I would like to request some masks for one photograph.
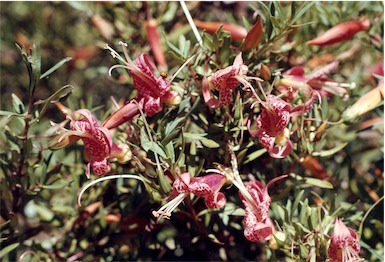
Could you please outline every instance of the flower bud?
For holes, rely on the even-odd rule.
[[[262,21],[260,16],[258,16],[256,24],[250,29],[246,36],[245,40],[243,44],[242,51],[247,51],[251,49],[256,48],[259,44],[263,34],[263,26]]]
[[[270,67],[268,67],[265,65],[261,63],[261,68],[260,70],[261,78],[266,81],[270,80],[271,76],[271,72],[269,68]]]
[[[321,164],[317,159],[310,155],[307,155],[304,160],[299,163],[307,170],[310,171],[313,176],[320,179],[324,179],[329,177],[329,176],[322,165]]]
[[[165,68],[167,64],[161,44],[160,39],[158,32],[158,24],[156,20],[154,19],[150,19],[145,22],[145,26],[147,34],[148,41],[150,45],[152,52],[157,64],[162,68]]]
[[[280,240],[278,241],[280,242],[284,242],[286,238],[285,234],[283,233],[284,232],[278,231],[272,235],[274,236],[270,238],[269,241],[269,248],[273,250],[277,250],[279,248],[279,244],[278,244],[276,239]]]
[[[345,123],[351,123],[357,120],[366,113],[381,105],[383,103],[384,97],[384,88],[383,84],[381,84],[364,95],[359,99],[350,107],[343,113],[342,118]]]
[[[62,103],[58,102],[55,103],[55,104],[60,111],[65,117],[70,115],[72,114],[72,110],[67,107],[65,107]]]
[[[113,28],[112,24],[98,15],[94,15],[90,18],[92,22],[99,31],[104,38],[108,40],[111,40],[113,35],[115,34],[114,28]]]
[[[328,122],[325,122],[321,124],[317,129],[315,133],[314,142],[315,142],[319,141],[322,137],[326,129],[327,123]]]
[[[118,162],[121,164],[122,164],[126,163],[132,159],[132,152],[130,148],[127,144],[123,144],[118,146],[121,150],[115,157],[116,157]]]
[[[370,27],[370,21],[366,20],[362,20],[358,21],[350,21],[344,22],[333,27],[328,30],[314,39],[307,42],[307,44],[313,45],[324,46],[344,41],[351,39],[354,35],[360,31],[367,31]]]
[[[57,150],[68,147],[69,146],[73,144],[79,140],[79,137],[72,135],[65,136],[61,135],[59,135],[55,137],[49,142],[48,148],[52,150]]]
[[[233,24],[222,22],[207,22],[196,20],[193,21],[198,28],[206,30],[208,33],[213,34],[222,26],[222,30],[230,33],[232,40],[236,41],[240,41],[244,39],[245,38],[247,34],[247,30],[243,27]]]

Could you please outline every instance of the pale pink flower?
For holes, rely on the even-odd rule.
[[[158,211],[154,211],[153,215],[159,219],[163,217],[168,218],[170,217],[173,210],[191,193],[199,197],[203,197],[205,199],[205,203],[207,207],[212,209],[217,208],[221,208],[225,205],[226,201],[224,194],[219,191],[226,181],[226,176],[219,174],[212,174],[206,175],[202,177],[192,177],[190,173],[182,173],[179,178],[174,181],[172,191],[170,195],[171,200],[165,205],[161,207]]]
[[[328,251],[329,261],[332,262],[354,262],[361,261],[360,256],[359,258],[360,245],[357,233],[353,229],[348,227],[343,223],[341,219],[337,218],[335,223],[333,235],[332,235]]]
[[[328,96],[331,94],[342,96],[347,93],[346,87],[354,88],[354,84],[338,83],[325,76],[336,70],[340,62],[337,60],[319,69],[308,75],[305,74],[305,69],[301,66],[295,66],[283,73],[283,78],[277,81],[276,85],[278,90],[282,92],[287,94],[290,101],[292,101],[296,96],[299,90],[302,90],[309,98],[314,90],[319,92],[321,96]]]
[[[85,109],[81,109],[72,113],[72,116],[80,116],[78,115],[84,116],[78,119],[73,119],[70,116],[70,127],[71,131],[66,132],[62,137],[74,137],[83,140],[86,155],[89,159],[89,162],[87,166],[86,173],[88,179],[90,176],[90,170],[92,166],[93,173],[97,176],[106,175],[111,169],[108,159],[112,158],[119,157],[123,154],[124,148],[116,145],[113,141],[109,130],[106,128],[100,125],[90,111]]]
[[[208,78],[204,77],[202,85],[202,91],[204,99],[207,105],[213,108],[217,108],[226,105],[230,104],[232,101],[234,88],[241,84],[240,79],[245,77],[248,70],[247,66],[243,64],[242,53],[239,53],[236,57],[232,66],[229,66],[214,73],[210,76]],[[210,89],[216,89],[219,94],[217,99],[214,95]]]
[[[244,223],[246,227],[244,234],[246,238],[250,241],[254,242],[258,242],[268,240],[274,232],[274,225],[272,221],[269,216],[270,205],[271,203],[271,199],[268,193],[268,187],[273,183],[283,178],[287,177],[287,174],[273,179],[264,187],[260,181],[249,182],[244,185],[251,198],[244,195],[244,194],[240,189],[239,193],[241,200],[245,207],[245,212]]]
[[[110,74],[113,69],[118,68],[125,68],[132,75],[134,87],[138,92],[138,96],[132,101],[115,112],[104,122],[104,126],[111,128],[116,127],[123,123],[132,119],[135,115],[139,114],[138,106],[140,106],[148,116],[152,116],[159,112],[163,109],[163,102],[168,106],[172,106],[177,104],[181,101],[179,95],[174,91],[170,91],[170,82],[168,82],[163,74],[156,76],[157,68],[154,63],[148,55],[142,54],[133,61],[130,58],[127,51],[127,45],[124,43],[120,43],[123,49],[125,59],[118,54],[117,52],[107,45],[104,47],[110,51],[112,56],[123,62],[123,65],[116,65],[110,68]],[[120,117],[114,117],[115,114]]]

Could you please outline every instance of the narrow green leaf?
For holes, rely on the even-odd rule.
[[[69,182],[63,182],[50,185],[42,185],[41,187],[45,189],[48,189],[52,190],[61,189],[67,186],[73,182],[71,181]]]
[[[313,154],[311,155],[315,156],[326,157],[332,155],[336,153],[345,147],[348,143],[349,142],[344,142],[346,143],[343,143],[333,148],[328,150],[324,150],[317,152],[313,152]]]
[[[155,142],[151,141],[150,143],[150,147],[151,151],[155,152],[156,153],[160,156],[165,159],[167,158],[167,156],[163,149]]]
[[[32,49],[31,55],[29,61],[31,65],[32,71],[32,79],[31,77],[30,82],[29,91],[30,97],[32,97],[34,93],[39,80],[40,80],[41,70],[41,60],[40,49],[40,45],[34,45]]]
[[[278,28],[279,30],[281,28],[281,24],[277,19],[277,18],[272,16],[271,18],[270,16],[270,19],[272,23],[274,26],[274,28]]]
[[[264,148],[262,149],[258,149],[260,150],[255,151],[247,156],[245,160],[244,164],[246,164],[256,159],[262,155],[266,152],[268,151]]]
[[[205,133],[194,133],[184,132],[183,134],[184,138],[194,140],[200,140],[204,139],[207,134]]]
[[[292,1],[291,4],[291,19],[293,19],[296,13],[296,8],[297,4],[296,1]]]
[[[40,118],[43,116],[51,102],[55,102],[61,99],[66,97],[70,94],[73,92],[71,91],[75,88],[71,85],[65,85],[53,94],[43,102],[45,104],[40,112],[39,117]]]
[[[266,39],[270,39],[272,34],[273,29],[272,27],[272,23],[270,17],[273,15],[270,13],[270,9],[261,1],[258,1],[259,4],[263,10],[265,15],[265,20],[266,18],[265,24],[264,22],[266,29]]]
[[[215,141],[211,139],[202,139],[201,141],[204,146],[210,148],[219,148],[220,146],[220,144]]]
[[[2,249],[0,251],[0,258],[2,258],[9,253],[16,249],[20,244],[21,243],[14,243],[6,247],[2,247]]]
[[[150,139],[148,137],[146,132],[144,128],[142,128],[140,134],[140,139],[141,145],[146,152],[150,149]]]
[[[71,58],[73,57],[67,57],[63,59],[56,64],[48,70],[43,74],[40,77],[40,79],[42,79],[49,76],[51,74],[58,69],[63,65],[73,59]]]
[[[183,118],[178,118],[175,120],[168,123],[167,124],[165,130],[165,136],[167,136],[176,129],[179,124],[185,120],[185,117],[181,117]]]
[[[12,105],[16,113],[21,114],[23,114],[25,111],[25,107],[22,101],[13,93],[11,94],[12,100]]]
[[[296,211],[300,202],[305,191],[306,190],[301,190],[298,194],[291,208],[290,215],[290,219],[294,218],[293,217],[294,212]]]
[[[281,25],[286,25],[286,19],[285,14],[281,6],[280,2],[276,1],[272,1],[274,5],[276,10],[278,11],[278,15],[280,20]]]
[[[301,18],[304,13],[308,11],[308,9],[309,9],[317,2],[313,1],[308,1],[310,2],[303,2],[303,4],[300,9],[297,13],[296,15],[291,21],[289,25],[293,25],[299,18]]]
[[[166,153],[168,157],[171,161],[173,163],[175,163],[175,156],[174,147],[172,141],[168,143],[165,147]]]
[[[312,228],[311,228],[312,230],[317,229],[319,229],[318,213],[318,209],[315,207],[311,207],[310,210],[310,219]]]
[[[306,227],[308,227],[308,217],[309,215],[307,211],[308,209],[308,199],[306,198],[303,202],[301,206],[300,214],[299,215],[299,219],[300,223]]]
[[[163,36],[166,42],[167,46],[171,49],[173,53],[177,55],[177,57],[182,58],[183,56],[183,54],[181,50],[180,50],[166,38],[166,37],[163,33]]]
[[[308,177],[304,179],[306,184],[313,185],[311,186],[316,186],[322,188],[329,189],[333,189],[333,185],[329,182],[325,180],[322,180],[315,178]]]

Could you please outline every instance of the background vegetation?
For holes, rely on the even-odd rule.
[[[244,136],[242,142],[235,147],[239,170],[245,181],[253,177],[266,182],[282,174],[291,174],[290,179],[272,186],[269,191],[273,199],[270,215],[285,237],[274,243],[252,243],[244,237],[242,204],[235,187],[223,188],[227,198],[225,209],[207,210],[202,199],[186,200],[169,220],[156,221],[150,212],[159,209],[171,186],[162,185],[155,171],[155,155],[163,153],[145,145],[144,120],[139,117],[123,129],[117,129],[115,139],[129,144],[134,155],[132,160],[124,165],[113,163],[113,174],[139,174],[149,181],[148,186],[129,180],[106,181],[93,186],[83,197],[81,207],[77,205],[78,192],[88,181],[85,175],[85,160],[81,143],[56,151],[48,150],[48,144],[54,134],[50,122],[59,123],[66,119],[48,98],[59,90],[64,90],[55,97],[72,110],[87,108],[102,122],[114,107],[111,98],[128,102],[135,94],[128,72],[116,71],[109,77],[108,68],[117,63],[103,47],[107,43],[118,50],[118,41],[126,42],[132,60],[142,53],[152,55],[144,24],[151,17],[156,19],[167,61],[166,70],[171,77],[189,57],[201,50],[178,2],[106,2],[1,2],[0,7],[1,111],[0,126],[1,246],[0,257],[5,261],[64,261],[183,260],[241,260],[274,261],[284,259],[316,261],[326,259],[328,237],[332,234],[335,217],[341,217],[347,225],[359,231],[362,257],[370,261],[383,260],[383,202],[379,202],[383,194],[383,107],[378,107],[353,123],[329,124],[318,142],[293,141],[299,145],[295,153],[283,159],[272,159],[244,129],[243,118],[252,114],[242,90],[236,95],[234,107],[211,110],[202,102],[200,85],[207,56],[199,56],[179,74],[172,87],[183,95],[181,104],[147,119],[152,134],[166,155],[167,162],[177,174],[186,170],[196,176],[218,163],[225,167],[231,167],[226,145],[227,140]],[[187,2],[192,18],[200,20],[228,22],[249,28],[255,24],[257,14],[261,15],[265,33],[258,48],[245,54],[244,60],[250,71],[259,76],[261,62],[268,66],[274,76],[300,64],[308,73],[339,58],[340,66],[329,77],[338,82],[355,83],[356,88],[348,90],[348,96],[327,98],[310,116],[319,119],[305,127],[308,133],[314,133],[324,121],[337,122],[344,111],[364,94],[378,85],[381,78],[373,77],[373,66],[383,63],[383,2],[338,2]],[[370,30],[358,33],[352,40],[326,47],[311,46],[305,43],[340,22],[365,18],[373,21]],[[206,54],[215,54],[215,69],[223,68],[232,64],[241,42],[232,41],[227,33],[207,34],[201,30]],[[35,91],[31,92],[31,77],[23,60],[29,58],[37,65],[40,60],[42,74],[63,60],[61,66],[47,77],[37,80]],[[323,166],[317,171],[304,167],[299,160],[311,154]],[[23,48],[25,57],[15,43]],[[75,88],[62,89],[67,84]],[[171,148],[165,142],[172,141]]]

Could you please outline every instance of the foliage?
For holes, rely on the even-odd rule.
[[[203,21],[219,21],[243,26],[253,36],[236,42],[224,26],[212,33],[202,30],[195,35],[179,2],[1,2],[0,14],[1,38],[1,99],[0,122],[4,129],[0,132],[1,238],[0,257],[5,261],[55,261],[190,260],[325,261],[328,257],[328,248],[336,217],[343,218],[344,223],[358,232],[361,245],[360,257],[370,261],[383,259],[383,90],[378,107],[367,109],[360,100],[360,111],[347,120],[344,114],[361,97],[378,86],[383,89],[383,76],[372,68],[383,61],[383,2],[285,2],[187,2],[192,18]],[[171,81],[171,89],[181,100],[151,116],[142,107],[136,116],[110,131],[114,143],[129,149],[129,157],[123,162],[110,158],[111,171],[104,176],[123,175],[118,178],[98,182],[93,174],[89,181],[85,175],[90,156],[83,153],[86,140],[69,143],[61,135],[68,131],[77,109],[88,109],[101,124],[112,114],[141,95],[129,70],[117,67],[109,74],[109,68],[118,62],[104,49],[105,43],[122,55],[119,42],[126,42],[128,54],[132,60],[143,54],[154,55],[146,33],[146,21],[155,18],[167,65],[154,75]],[[155,219],[153,212],[172,199],[174,181],[188,171],[194,178],[205,177],[212,169],[230,178],[220,190],[228,200],[223,208],[209,209],[202,198],[190,193],[168,219]],[[268,108],[267,97],[271,94],[284,99],[291,109],[302,107],[301,113],[291,115],[287,127],[294,150],[281,158],[273,157],[251,130],[258,128],[258,117]],[[276,231],[267,241],[251,242],[244,235],[246,213],[241,189],[250,181],[260,181],[264,185],[282,175],[289,175],[270,185],[268,192],[272,199],[269,214]],[[282,91],[280,87],[286,71],[296,66],[302,66],[307,76],[338,59],[338,69],[326,72],[319,85],[343,87],[344,94],[310,97],[302,88],[291,101],[287,95],[293,88]],[[248,72],[232,92],[232,103],[217,107],[209,106],[202,94],[205,80],[210,81],[216,72],[232,66],[240,51]],[[357,33],[351,40],[323,47],[305,44],[331,27],[348,20],[370,19],[371,29]],[[314,101],[309,109],[302,109],[309,100]],[[221,91],[212,89],[212,96],[219,97]],[[82,191],[92,180],[96,183]]]

